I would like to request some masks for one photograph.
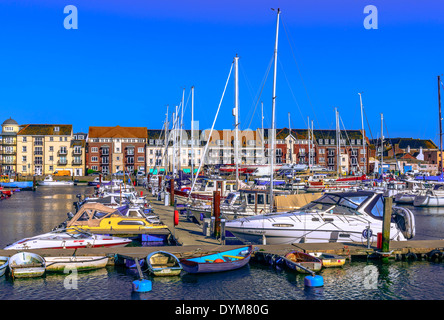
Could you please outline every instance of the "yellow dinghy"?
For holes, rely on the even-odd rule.
[[[167,229],[167,225],[155,223],[157,224],[150,223],[147,219],[139,217],[127,217],[122,215],[119,210],[111,208],[99,203],[85,203],[73,217],[67,222],[66,227],[67,231],[71,228],[86,230],[93,233],[130,232],[157,229]]]
[[[321,260],[322,262],[322,266],[326,268],[335,267],[341,267],[345,264],[346,260],[346,257],[341,256],[333,254],[322,253],[322,254],[311,253],[311,255],[315,256]]]

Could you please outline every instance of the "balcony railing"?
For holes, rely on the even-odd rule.
[[[73,166],[74,165],[81,165],[82,164],[82,160],[80,158],[79,160],[75,159],[72,161]]]
[[[57,161],[57,164],[60,165],[67,165],[68,161],[65,159],[61,159]]]
[[[67,155],[67,150],[66,149],[62,149],[57,152],[57,153],[59,156],[62,155]]]

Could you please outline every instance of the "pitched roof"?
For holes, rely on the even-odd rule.
[[[142,138],[147,139],[147,127],[124,127],[116,126],[114,127],[89,127],[89,131],[88,136],[90,138]]]
[[[21,125],[19,131],[16,135],[54,135],[58,136],[63,135],[72,135],[72,125],[49,124],[29,124],[27,125]]]

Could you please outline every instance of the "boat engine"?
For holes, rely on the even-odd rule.
[[[392,208],[392,221],[394,221],[399,229],[406,239],[410,239],[414,237],[416,232],[415,223],[415,219],[413,213],[409,209],[401,207],[396,207],[396,206]]]

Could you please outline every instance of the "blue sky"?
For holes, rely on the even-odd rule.
[[[87,132],[89,126],[144,126],[157,129],[162,127],[167,105],[170,111],[181,102],[183,88],[187,102],[184,118],[186,128],[190,128],[191,104],[189,97],[191,86],[195,86],[195,118],[203,129],[211,127],[234,56],[239,54],[240,119],[241,129],[261,127],[260,100],[264,103],[265,127],[269,127],[271,116],[272,70],[265,76],[273,55],[276,15],[270,8],[281,8],[277,78],[276,127],[288,127],[288,112],[291,116],[291,128],[306,128],[308,116],[317,129],[335,129],[334,108],[338,108],[344,126],[348,129],[361,129],[361,122],[358,92],[362,92],[363,102],[366,114],[365,125],[367,132],[375,138],[380,135],[380,113],[384,114],[389,137],[409,137],[439,140],[438,118],[437,75],[444,73],[444,4],[439,1],[381,1],[359,0],[329,1],[325,0],[299,1],[232,0],[220,1],[137,0],[115,1],[58,0],[22,1],[3,0],[0,4],[0,107],[2,118],[13,118],[20,123],[49,123],[72,124],[75,131]],[[232,75],[216,124],[217,129],[233,129],[234,79]],[[66,15],[63,10],[66,5],[75,5],[78,10],[78,30],[66,30],[63,25]],[[375,5],[378,10],[378,30],[368,30],[363,27],[366,5]],[[263,80],[265,84],[259,97]]]

